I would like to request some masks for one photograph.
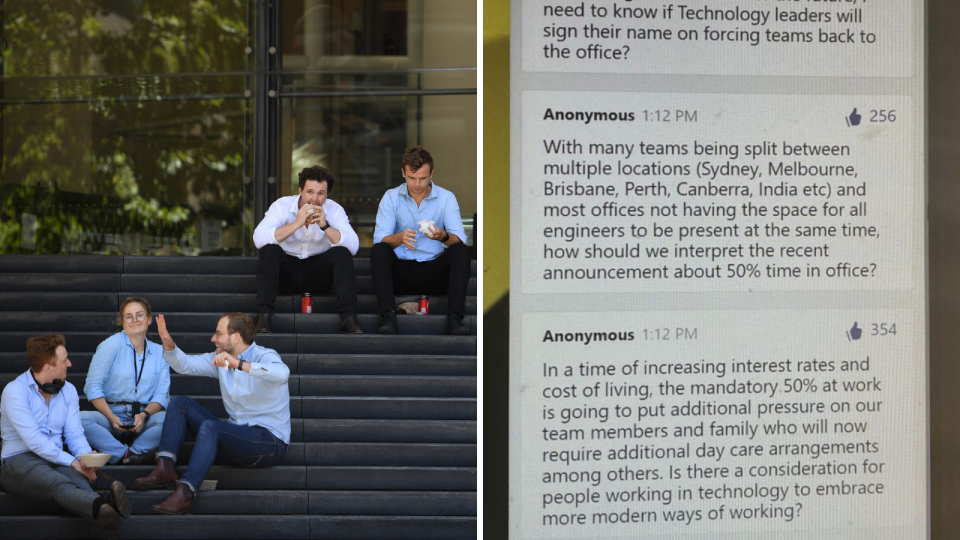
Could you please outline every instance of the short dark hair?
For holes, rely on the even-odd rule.
[[[29,338],[26,343],[26,352],[31,371],[38,374],[43,368],[44,365],[52,363],[56,360],[56,349],[60,346],[65,346],[65,339],[63,335],[55,333]]]
[[[228,321],[227,331],[231,333],[235,332],[240,334],[243,341],[246,345],[252,344],[255,339],[256,333],[255,325],[252,319],[243,313],[238,312],[234,312],[223,315]]]
[[[405,170],[408,166],[415,172],[425,165],[429,165],[431,173],[434,168],[434,163],[432,157],[428,151],[419,146],[416,146],[411,148],[407,148],[404,153],[401,165],[401,168]]]
[[[305,168],[298,174],[299,184],[299,188],[303,189],[307,180],[312,180],[320,182],[325,181],[327,184],[327,190],[328,194],[332,191],[335,181],[331,171],[327,168],[315,165],[315,166]]]

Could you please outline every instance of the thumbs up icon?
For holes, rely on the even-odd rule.
[[[852,127],[859,126],[863,117],[857,113],[857,109],[855,107],[851,114],[847,117],[845,119],[847,123],[848,127]]]
[[[858,327],[858,323],[855,321],[851,329],[847,331],[847,336],[849,341],[855,341],[860,339],[862,335],[862,329]]]

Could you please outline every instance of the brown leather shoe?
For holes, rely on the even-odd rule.
[[[142,490],[172,488],[176,486],[178,477],[175,471],[173,462],[170,459],[158,458],[156,466],[149,476],[136,479],[133,485],[135,489]]]
[[[187,486],[181,482],[178,482],[173,494],[162,503],[151,507],[151,512],[156,514],[175,515],[184,514],[192,511],[192,504],[193,494]]]
[[[103,528],[106,534],[108,540],[120,540],[121,517],[111,505],[107,504],[102,504],[98,512],[98,522]]]
[[[348,317],[343,320],[341,326],[341,334],[363,334],[364,332],[362,328],[359,325],[356,317]]]
[[[265,312],[260,312],[256,326],[256,333],[272,333],[272,314]]]
[[[104,502],[114,508],[121,517],[128,518],[132,515],[132,505],[128,500],[126,488],[120,481],[113,481],[110,488],[103,497]]]

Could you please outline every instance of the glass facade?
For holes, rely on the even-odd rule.
[[[4,53],[0,120],[2,124],[3,164],[0,182],[0,253],[52,253],[254,255],[251,234],[262,213],[276,197],[296,192],[296,175],[303,168],[317,163],[330,168],[338,181],[330,197],[345,206],[365,245],[370,245],[379,196],[401,182],[399,160],[404,148],[419,144],[434,153],[437,183],[455,192],[468,225],[476,211],[476,2],[455,0],[286,0],[281,3],[244,0],[87,0],[59,1],[17,0],[2,3]]]

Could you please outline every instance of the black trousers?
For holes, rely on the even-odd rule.
[[[260,250],[257,275],[258,285],[258,310],[262,312],[275,313],[274,305],[278,294],[288,295],[292,294],[309,293],[314,295],[326,293],[333,285],[338,297],[341,318],[356,317],[357,313],[356,273],[354,267],[353,258],[347,248],[340,246],[334,247],[320,254],[303,259],[286,254],[279,245],[269,244]]]
[[[439,257],[430,261],[421,262],[409,260],[400,260],[390,245],[382,242],[373,246],[371,256],[371,270],[381,312],[395,307],[395,294],[436,295],[448,295],[448,313],[455,313],[462,317],[465,312],[465,300],[470,277],[470,265],[469,248],[461,242],[447,247]]]

